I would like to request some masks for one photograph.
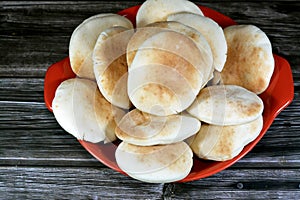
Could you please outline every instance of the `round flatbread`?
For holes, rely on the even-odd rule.
[[[119,167],[131,177],[145,182],[156,183],[164,183],[177,181],[182,179],[186,177],[189,173],[192,167],[193,161],[193,155],[192,151],[188,145],[184,142],[180,142],[172,144],[165,145],[147,146],[138,146],[122,142],[118,147],[115,153],[116,160]]]
[[[221,72],[224,66],[226,60],[227,54],[227,45],[223,30],[216,22],[209,18],[197,14],[191,13],[174,13],[176,14],[169,15],[167,19],[169,21],[176,21],[196,29],[198,31],[203,35],[208,42],[212,51],[213,59],[213,63],[214,69],[215,69],[220,72]]]
[[[195,118],[182,115],[174,115],[163,117],[153,115],[142,112],[136,109],[134,109],[125,115],[121,120],[116,128],[115,132],[117,137],[123,141],[132,144],[142,146],[146,146],[162,144],[167,144],[179,142],[195,134],[200,130],[201,124],[199,120]]]
[[[105,140],[106,142],[115,140],[116,138],[114,131],[117,123],[125,113],[120,109],[113,107],[100,93],[95,82],[84,79],[75,78],[73,79],[69,79],[61,83],[57,89],[52,104],[53,112],[56,119],[63,129],[74,136],[78,139],[95,143],[100,142]]]
[[[139,28],[130,40],[127,47],[127,62],[130,69],[131,65],[138,49],[147,39],[156,34],[160,32],[167,31],[174,31],[182,34],[188,37],[195,42],[201,53],[203,58],[205,58],[203,65],[197,66],[203,76],[203,79],[207,79],[203,85],[203,87],[210,77],[213,70],[213,59],[212,52],[210,46],[204,37],[200,32],[195,29],[178,22],[173,21],[169,22],[165,21],[166,22],[158,22],[147,25],[147,27]],[[158,45],[157,48],[161,48]]]
[[[147,25],[147,27],[164,28],[162,29],[171,30],[180,33],[188,37],[193,41],[194,41],[196,45],[200,51],[202,59],[202,63],[201,65],[197,65],[196,68],[200,71],[203,78],[204,82],[201,88],[205,86],[208,81],[212,78],[214,69],[213,64],[213,54],[210,46],[208,42],[204,36],[198,31],[192,27],[186,25],[182,23],[174,21],[168,21],[164,22],[158,22]],[[180,53],[183,54],[185,53]]]
[[[126,109],[130,108],[131,104],[127,92],[127,79],[128,75],[127,72],[128,70],[126,58],[126,51],[127,45],[129,40],[133,34],[133,29],[128,29],[124,27],[115,26],[107,29],[100,34],[98,39],[95,45],[93,53],[94,72],[97,82],[98,86],[103,96],[112,104],[119,107]]]
[[[207,87],[201,90],[194,103],[187,110],[192,116],[196,117],[201,121],[211,124],[224,126],[231,125],[236,125],[246,123],[258,118],[262,114],[263,110],[263,101],[254,93],[246,89],[239,86],[231,85],[216,85]]]
[[[192,140],[190,145],[194,153],[200,158],[210,160],[221,161],[225,161],[233,158],[239,154],[243,150],[244,146],[254,140],[259,134],[262,129],[263,125],[263,119],[261,115],[255,120],[246,124],[231,126],[220,126],[205,124],[203,124],[200,130]]]
[[[179,12],[188,12],[195,13],[200,15],[204,15],[203,14],[199,7],[195,4],[189,1],[185,0],[175,0],[169,1],[171,0],[146,0],[139,9],[136,16],[136,23],[138,28],[143,27],[150,23],[162,21],[166,21],[168,15]]]
[[[208,72],[207,67],[212,65],[210,58],[200,52],[198,47],[191,39],[184,35],[173,31],[169,31],[167,32],[161,32],[149,38],[141,45],[136,54],[132,64],[129,69],[128,84],[128,92],[131,102],[141,111],[156,115],[163,116],[174,114],[176,114],[186,109],[194,100],[201,88],[204,82],[203,74]]]
[[[221,74],[223,84],[229,84],[238,85],[243,87],[257,94],[259,94],[266,90],[269,84],[272,75],[274,70],[274,59],[272,53],[272,49],[271,44],[268,38],[264,32],[257,27],[252,25],[234,25],[236,26],[231,26],[225,29],[224,30],[225,35],[228,46],[228,51],[227,60],[225,64],[224,68]]]
[[[95,81],[95,76],[94,76],[92,56],[93,50],[99,34],[108,28],[115,26],[122,26],[131,30],[133,27],[132,23],[126,18],[122,16],[116,14],[112,14],[108,13],[109,14],[101,14],[93,16],[83,21],[73,32],[70,40],[69,49],[69,54],[71,67],[73,71],[77,76],[90,79]]]
[[[127,56],[126,54],[128,68],[130,68],[131,65],[138,49],[148,38],[156,34],[165,31],[169,31],[165,29],[157,27],[145,27],[141,28],[138,28],[134,34],[131,38],[129,42],[128,41],[127,52],[126,50]]]

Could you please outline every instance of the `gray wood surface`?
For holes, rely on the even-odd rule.
[[[75,27],[83,20],[92,15],[105,12],[115,12],[140,3],[143,1],[83,1],[79,2],[71,1],[0,1],[0,199],[143,199],[269,199],[273,198],[292,199],[300,199],[300,102],[299,98],[300,76],[300,1],[209,1],[196,2],[221,12],[229,16],[241,24],[255,24],[268,34],[273,46],[273,52],[286,58],[291,65],[293,73],[295,90],[295,98],[292,104],[278,116],[264,137],[250,153],[230,168],[210,177],[189,183],[155,184],[142,183],[120,174],[104,166],[83,149],[75,139],[60,128],[53,116],[45,107],[43,99],[43,84],[45,72],[50,65],[68,56],[68,47],[70,36]]]
[[[272,171],[265,169],[228,169],[208,178],[198,181],[180,184],[155,184],[141,183],[137,181],[106,168],[92,167],[75,167],[71,168],[59,167],[12,167],[0,167],[0,180],[4,180],[6,185],[2,186],[3,182],[0,182],[0,187],[6,191],[6,199],[24,198],[37,199],[44,199],[46,195],[50,199],[60,199],[70,197],[77,199],[125,199],[129,198],[144,199],[160,199],[163,197],[167,199],[212,199],[216,198],[223,199],[268,199],[269,197],[287,199],[299,199],[299,187],[300,169],[277,169]],[[268,172],[268,177],[265,176]]]

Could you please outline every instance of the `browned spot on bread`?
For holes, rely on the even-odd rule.
[[[176,97],[174,93],[168,88],[162,85],[155,83],[150,83],[144,86],[143,87],[144,92],[145,90],[145,94],[147,94],[151,93],[157,101],[162,103],[163,104],[168,105],[169,102],[174,102],[174,98],[176,101]],[[143,102],[142,98],[141,97],[140,101]]]
[[[253,30],[245,25],[244,28],[228,29],[224,31],[228,45],[227,59],[225,65],[221,74],[222,76],[222,80],[224,84],[232,84],[241,86],[253,92],[258,94],[265,90],[269,83],[270,79],[270,75],[273,71],[274,66],[270,65],[272,58],[273,60],[272,52],[268,52],[264,47],[264,45],[267,45],[267,37],[262,44],[262,36],[257,34],[263,34],[261,33],[253,33]]]
[[[230,126],[228,127],[224,127],[222,128],[222,132],[220,136],[220,138],[217,144],[214,146],[213,153],[219,157],[224,157],[229,156],[232,154],[233,148],[234,132],[234,128],[233,130]]]
[[[120,139],[122,140],[122,138],[126,137],[127,133],[126,133],[123,131],[117,126],[116,125],[115,132],[116,136]]]
[[[133,50],[129,52],[127,52],[127,64],[130,69],[130,66],[133,61],[136,54],[137,50]]]
[[[114,131],[116,126],[115,116],[114,113],[112,105],[103,97],[101,93],[97,91],[95,97],[95,110],[97,110],[97,116],[99,121],[105,120],[109,121],[108,126],[107,124],[106,130],[110,130]]]
[[[115,131],[119,138],[130,143],[139,144],[131,141],[147,142],[151,142],[151,140],[156,141],[155,143],[159,143],[163,141],[165,136],[177,134],[178,129],[174,130],[174,125],[171,123],[181,123],[180,119],[181,119],[179,115],[173,115],[165,117],[157,116],[142,112],[137,109],[135,109],[125,115],[122,119]],[[178,128],[180,127],[175,127]]]
[[[179,55],[167,51],[156,49],[154,50],[156,51],[151,51],[152,57],[155,57],[155,62],[172,68],[176,70],[182,77],[186,78],[186,81],[190,84],[192,88],[197,88],[198,84],[199,77],[199,73],[197,69],[189,62],[185,59]]]
[[[199,35],[193,32],[191,32],[188,36],[193,39],[194,39],[194,40],[199,38]]]
[[[168,28],[169,27],[168,22],[161,20],[163,21],[152,23],[147,25],[146,27],[153,27]]]
[[[126,148],[125,146],[126,151],[134,153],[142,154],[146,155],[144,154],[151,154],[159,151],[163,149],[164,148],[166,148],[162,145],[145,146],[140,146],[134,145],[127,143],[126,144]]]
[[[175,165],[179,165],[175,162],[180,159],[180,155],[176,155],[176,152],[172,152],[168,147],[163,146],[162,145],[160,149],[152,151],[151,146],[149,147],[151,148],[145,147],[140,147],[142,151],[146,149],[144,148],[150,149],[151,154],[149,152],[145,154],[141,152],[138,152],[142,154],[137,155],[138,161],[144,164],[146,168],[149,168],[146,170],[154,171],[161,170],[168,167],[170,169],[173,171],[175,171],[175,169],[181,166],[173,166]]]
[[[130,119],[134,121],[135,123],[135,125],[139,125],[147,123],[148,124],[150,122],[151,118],[150,119],[150,114],[148,114],[138,110],[139,109],[136,109],[130,112]]]
[[[182,142],[177,143],[166,145],[143,146],[138,146],[126,143],[123,147],[127,152],[131,153],[135,153],[139,162],[143,163],[146,167],[151,167],[153,162],[155,165],[153,166],[159,167],[158,169],[152,168],[148,168],[148,170],[159,170],[165,168],[169,168],[167,169],[174,171],[172,172],[177,172],[184,171],[191,161],[191,156],[187,151],[189,147]]]
[[[231,101],[227,104],[231,104],[232,107],[235,107],[240,114],[246,117],[249,116],[254,116],[258,114],[262,108],[262,105],[257,102],[253,102],[250,104],[246,104],[240,100],[235,100],[237,101]]]
[[[127,48],[127,62],[129,69],[133,61],[136,54],[137,50],[144,41],[153,35],[163,30],[163,28],[151,27],[147,27],[138,29],[137,30],[134,35],[130,38]]]
[[[174,173],[179,173],[185,171],[187,167],[191,161],[191,158],[189,154],[187,153],[182,153],[184,154],[180,155],[178,159],[174,162],[168,166],[168,169],[172,171]]]
[[[127,68],[126,55],[124,54],[113,61],[107,68],[104,72],[102,76],[101,82],[103,87],[108,94],[108,95],[112,95],[116,85],[123,75],[127,73]]]
[[[77,74],[80,72],[81,66],[82,65],[84,61],[84,58],[78,51],[74,54],[76,55],[72,58],[74,59],[71,59],[72,63],[71,61],[71,66],[74,73]]]
[[[261,109],[262,104],[261,106],[261,104],[255,102],[255,103],[250,104],[245,110],[242,111],[246,114],[244,115],[250,116],[255,115],[257,112],[258,114]]]
[[[133,110],[125,115],[119,125],[115,130],[116,135],[121,139],[123,139],[129,137],[136,137],[142,139],[146,138],[148,137],[147,133],[143,130],[139,129],[136,129],[137,126],[147,126],[151,121],[150,115],[146,113],[144,113],[136,109]]]

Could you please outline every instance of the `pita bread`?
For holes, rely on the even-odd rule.
[[[63,129],[74,136],[78,139],[96,143],[104,140],[108,141],[112,141],[116,139],[114,132],[116,126],[116,122],[124,115],[124,111],[114,107],[108,102],[105,99],[100,93],[95,82],[84,79],[74,78],[62,82],[57,89],[52,104],[53,112],[56,119]]]
[[[132,63],[138,49],[148,38],[160,32],[167,31],[174,31],[182,34],[188,37],[193,40],[199,49],[203,59],[204,63],[197,67],[203,76],[204,82],[203,86],[204,86],[213,72],[213,68],[212,64],[213,60],[211,49],[208,43],[202,34],[196,30],[192,28],[181,23],[171,21],[173,22],[158,22],[150,24],[143,28],[139,28],[130,40],[127,47],[127,61],[129,68]],[[158,48],[162,48],[159,45]]]
[[[189,173],[192,167],[193,161],[193,155],[192,151],[188,145],[184,142],[180,142],[172,144],[165,145],[147,146],[138,146],[122,142],[118,147],[115,153],[116,160],[119,167],[131,177],[145,182],[156,183],[164,183],[177,181],[182,179],[186,177]]]
[[[223,30],[216,22],[209,18],[197,14],[191,13],[174,13],[176,14],[169,15],[167,19],[169,21],[175,21],[180,22],[186,25],[196,29],[198,31],[203,35],[208,42],[211,48],[213,57],[213,63],[214,69],[219,70],[217,71],[221,72],[224,66],[226,60],[227,54],[227,45]]]
[[[125,115],[119,123],[115,131],[117,137],[123,141],[135,145],[146,146],[162,144],[167,144],[179,142],[195,134],[199,131],[201,125],[200,121],[192,117],[185,116],[181,115],[173,115],[165,117],[154,116],[150,114],[144,113],[136,109],[135,109]]]
[[[179,12],[186,12],[195,13],[200,15],[204,15],[203,14],[199,7],[195,4],[189,1],[185,0],[173,0],[171,1],[167,0],[146,0],[139,9],[136,16],[136,23],[138,28],[143,27],[150,23],[162,21],[166,21],[168,15]]]
[[[153,27],[143,27],[145,28],[140,28],[136,29],[136,31],[129,41],[128,44],[126,53],[128,54],[126,55],[128,68],[130,68],[130,67],[135,56],[136,52],[141,45],[146,40],[150,37],[156,34],[165,31],[169,31],[163,28]]]
[[[257,119],[251,122],[245,124],[232,126],[218,126],[214,125],[204,124],[203,125],[200,130],[194,138],[190,146],[195,154],[200,158],[210,160],[221,161],[225,161],[233,158],[239,154],[243,150],[244,146],[254,140],[259,134],[262,129],[263,125],[263,119],[261,114]]]
[[[203,66],[203,71],[207,70],[206,66],[209,59],[200,53],[199,49],[191,39],[182,34],[172,31],[161,32],[151,37],[144,42],[138,50],[131,66],[129,69],[128,84],[128,92],[130,100],[139,110],[155,115],[164,116],[178,113],[186,109],[194,100],[203,84],[203,76],[199,68]]]
[[[232,84],[241,86],[257,94],[259,94],[266,90],[269,84],[272,75],[274,70],[274,59],[272,53],[272,49],[271,44],[268,38],[264,32],[255,26],[251,25],[235,25],[224,29],[224,31],[228,46],[228,51],[227,60],[225,64],[224,68],[221,74],[222,78],[222,82],[225,84]]]
[[[122,26],[132,30],[133,26],[132,23],[126,18],[122,16],[115,14],[101,14],[99,15],[93,16],[85,20],[76,28],[72,34],[70,41],[69,48],[69,52],[70,62],[72,69],[77,76],[90,79],[95,80],[93,69],[92,55],[95,44],[100,33],[108,28],[115,26]]]
[[[167,21],[165,22],[158,22],[147,25],[147,27],[158,27],[163,28],[167,30],[171,30],[182,34],[188,37],[195,42],[195,43],[200,51],[201,55],[202,55],[203,61],[202,65],[197,65],[196,67],[201,73],[205,81],[201,88],[205,86],[205,85],[213,76],[213,74],[212,74],[214,70],[213,65],[213,56],[211,48],[209,44],[205,38],[200,32],[193,28],[179,22],[171,21]]]
[[[133,29],[128,29],[124,27],[115,26],[107,29],[100,34],[98,39],[95,45],[93,53],[94,71],[98,86],[103,96],[112,104],[119,107],[126,109],[130,108],[131,104],[128,97],[127,92],[127,73],[126,48],[129,40],[133,34]]]
[[[172,69],[172,67],[157,64],[147,65],[148,66],[139,67],[131,72],[128,76],[128,94],[131,101],[134,106],[140,110],[154,115],[162,116],[166,116],[179,113],[189,107],[195,99],[197,94],[196,90],[192,88],[189,82],[183,75]],[[198,75],[194,68],[191,74],[191,78],[193,78],[201,83],[201,80]]]
[[[245,123],[250,122],[254,120],[263,113],[263,101],[254,93],[246,89],[239,86],[231,85],[217,85],[207,87],[201,90],[194,103],[187,110],[191,115],[196,117],[200,120],[207,123],[211,124],[224,126],[231,125],[236,125]]]

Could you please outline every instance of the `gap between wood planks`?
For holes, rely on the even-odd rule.
[[[16,197],[30,193],[31,197],[35,198],[46,195],[51,198],[62,196],[71,198],[77,197],[86,198],[90,196],[98,196],[102,199],[110,198],[117,199],[132,197],[138,198],[173,199],[197,199],[208,198],[211,196],[223,199],[252,198],[257,197],[267,199],[273,198],[296,199],[300,194],[300,190],[299,186],[300,180],[300,169],[228,169],[206,178],[192,182],[184,183],[151,184],[138,181],[109,169],[90,167],[71,167],[67,169],[63,167],[0,167],[0,190],[9,197]],[[123,189],[121,190],[115,190],[116,186]],[[107,179],[111,180],[103,182]]]

